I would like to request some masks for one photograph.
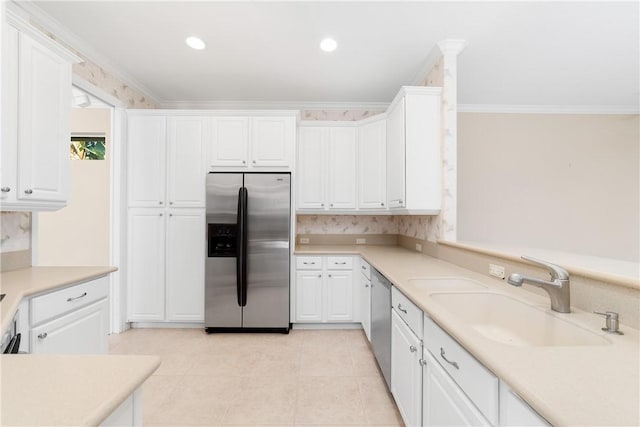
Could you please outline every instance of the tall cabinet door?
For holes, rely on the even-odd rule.
[[[71,71],[67,62],[25,34],[19,34],[18,84],[19,99],[18,112],[18,129],[20,140],[18,147],[19,169],[17,198],[26,200],[55,201],[65,202],[68,194],[69,158],[71,75]]]
[[[332,322],[349,321],[353,320],[353,275],[352,271],[330,271],[327,273],[326,288],[326,320]]]
[[[249,136],[248,132],[249,124],[249,119],[246,117],[220,117],[211,119],[211,138],[209,146],[209,165],[215,167],[247,167],[247,157]]]
[[[165,206],[166,170],[166,118],[158,116],[134,116],[130,115],[128,119],[128,154],[127,158],[128,166],[128,190],[129,207],[161,207]]]
[[[318,322],[322,321],[322,300],[323,278],[322,271],[298,271],[296,279],[296,320],[302,322]]]
[[[386,124],[384,120],[364,125],[359,132],[359,160],[358,164],[359,176],[359,200],[358,207],[361,209],[384,209],[386,206]]]
[[[325,141],[326,129],[315,127],[299,127],[298,158],[296,169],[297,177],[297,204],[299,209],[325,209],[325,200],[326,146]]]
[[[401,207],[405,207],[405,108],[404,99],[401,99],[387,115],[386,131],[387,135],[387,158],[386,162],[387,168],[387,196],[389,208]]]
[[[128,263],[127,267],[128,295],[128,321],[149,321],[164,320],[165,305],[165,215],[162,209],[130,209],[128,221]]]
[[[356,184],[357,176],[356,165],[357,159],[356,155],[357,151],[357,128],[353,127],[338,127],[330,129],[329,166],[329,209],[355,209],[357,204],[356,199]]]
[[[16,187],[16,180],[18,128],[18,112],[16,107],[18,96],[18,88],[15,83],[18,79],[18,62],[9,58],[18,58],[18,32],[16,28],[10,25],[3,25],[1,29],[3,42],[1,63],[2,69],[0,75],[2,79],[2,117],[0,153],[0,200],[10,199],[15,201]]]
[[[205,207],[205,176],[207,171],[206,160],[206,147],[205,143],[206,119],[199,117],[168,117],[167,122],[168,166],[168,202],[170,207]]]
[[[186,321],[199,322],[204,321],[204,266],[206,251],[206,232],[205,213],[204,209],[175,209],[169,211],[167,222],[166,271],[167,321]]]

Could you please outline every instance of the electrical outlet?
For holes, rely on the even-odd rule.
[[[366,244],[366,238],[356,238],[356,244]]]
[[[300,238],[299,241],[300,239],[300,244],[309,244],[309,238]]]
[[[489,264],[489,273],[490,275],[498,278],[503,279],[505,278],[505,268],[502,266],[491,264]]]
[[[416,250],[416,251],[421,252],[422,252],[422,244],[418,243],[417,242],[415,246]]]

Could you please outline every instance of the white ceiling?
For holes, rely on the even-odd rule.
[[[401,85],[417,84],[438,41],[448,38],[465,39],[469,43],[459,58],[459,103],[485,105],[489,104],[594,107],[638,109],[640,93],[639,2],[418,2],[352,2],[177,1],[37,1],[35,5],[81,40],[80,51],[109,64],[150,97],[165,105],[181,101],[195,103],[202,102],[330,104],[339,103],[363,104],[390,101]],[[185,45],[184,38],[195,34],[207,42],[207,50],[195,52]],[[339,42],[338,50],[330,54],[318,50],[319,40],[330,35]]]

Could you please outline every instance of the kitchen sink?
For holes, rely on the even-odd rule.
[[[486,289],[488,287],[474,280],[461,277],[431,277],[429,278],[412,278],[408,279],[409,283],[417,288],[431,292],[462,291],[473,291]]]
[[[432,299],[486,338],[506,345],[539,347],[550,346],[587,346],[608,345],[609,341],[597,334],[558,317],[548,312],[506,295],[486,292],[470,292],[466,293],[436,293],[431,295]]]

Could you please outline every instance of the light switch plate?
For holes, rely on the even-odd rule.
[[[309,238],[300,238],[299,241],[300,239],[300,244],[309,244]]]
[[[366,244],[366,238],[356,238],[356,244]]]
[[[505,270],[503,266],[496,265],[492,264],[489,264],[489,273],[490,275],[498,278],[503,279],[505,278]]]

